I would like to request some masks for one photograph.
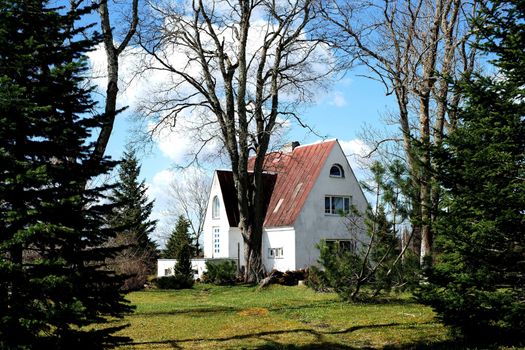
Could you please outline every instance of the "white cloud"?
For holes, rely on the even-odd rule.
[[[370,151],[370,147],[364,143],[361,139],[352,139],[354,140],[343,141],[345,140],[340,140],[339,142],[344,152],[347,156],[358,156],[363,157],[369,153]]]
[[[171,170],[165,169],[156,173],[152,178],[151,182],[147,183],[147,195],[150,200],[156,200],[150,218],[158,220],[157,226],[155,231],[153,234],[153,238],[157,240],[157,242],[163,245],[165,236],[169,233],[169,229],[170,223],[166,214],[166,212],[169,208],[169,201],[168,188],[174,177],[175,172]]]
[[[367,156],[368,156],[371,150],[369,146],[360,139],[353,139],[347,141],[339,140],[339,142],[358,180],[364,180],[367,175],[367,170],[370,160]]]
[[[347,105],[347,102],[343,93],[339,91],[336,91],[329,102],[330,105],[338,107],[343,107]]]
[[[153,199],[160,203],[155,204],[160,204],[164,203],[167,198],[166,194],[167,192],[166,190],[174,177],[175,173],[173,170],[164,169],[156,173],[153,177],[150,183],[147,183],[147,190],[148,198]]]

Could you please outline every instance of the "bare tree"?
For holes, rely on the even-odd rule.
[[[166,74],[171,81],[151,94],[148,103],[143,105],[141,111],[144,115],[157,118],[157,126],[174,125],[177,120],[189,115],[199,130],[195,140],[197,149],[218,138],[227,152],[231,165],[240,215],[239,227],[244,241],[246,264],[244,280],[251,282],[259,280],[263,273],[261,253],[264,214],[263,181],[264,160],[272,135],[286,119],[297,119],[296,108],[300,103],[311,100],[328,75],[328,54],[319,41],[312,40],[313,26],[315,19],[314,0],[293,0],[282,2],[263,0],[216,0],[212,1],[194,0],[178,3],[174,5],[151,2],[152,26],[139,34],[142,47],[149,55],[150,63],[144,68]],[[213,132],[205,133],[205,128],[212,128]]]
[[[324,4],[323,14],[330,24],[330,34],[335,45],[344,54],[350,53],[350,58],[367,66],[371,73],[370,77],[381,82],[389,94],[395,94],[398,108],[396,122],[399,126],[402,134],[400,138],[414,191],[412,225],[421,238],[420,254],[421,262],[432,252],[432,229],[433,215],[440,199],[439,187],[433,186],[432,171],[431,146],[440,144],[446,131],[455,128],[456,120],[454,111],[460,102],[461,92],[450,88],[450,81],[471,73],[474,68],[476,51],[468,46],[471,35],[468,19],[476,11],[477,1],[449,0],[385,0],[357,1],[347,0],[343,1],[329,1]],[[378,140],[378,146],[385,141]]]
[[[138,0],[131,0],[130,7],[131,7],[130,16],[127,20],[129,27],[124,32],[119,43],[115,42],[115,29],[112,25],[108,0],[100,0],[98,7],[101,29],[103,36],[103,43],[106,55],[107,63],[107,86],[105,100],[105,111],[101,129],[98,135],[92,157],[93,161],[98,161],[104,156],[112,131],[117,111],[116,107],[117,103],[119,71],[119,57],[126,48],[135,34],[139,20],[138,11]],[[124,6],[120,3],[119,6]]]
[[[178,218],[181,214],[186,218],[188,218],[190,226],[192,239],[194,240],[195,254],[198,257],[202,255],[202,250],[200,247],[200,240],[203,232],[203,228],[209,196],[211,181],[210,177],[202,170],[192,171],[188,172],[188,168],[171,182],[169,187],[170,207],[174,209],[172,213],[174,218]]]

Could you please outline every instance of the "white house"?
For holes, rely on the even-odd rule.
[[[270,153],[266,157],[264,183],[268,195],[264,202],[267,206],[264,224],[262,247],[263,264],[267,272],[276,269],[281,271],[302,269],[316,263],[320,253],[315,245],[323,239],[351,249],[356,245],[355,237],[356,231],[350,233],[347,220],[339,214],[348,211],[352,205],[363,214],[367,206],[367,201],[342,149],[336,139],[312,144],[299,146],[295,143],[286,150]],[[231,171],[218,170],[214,173],[204,226],[204,259],[228,258],[237,261],[242,270],[244,266],[244,248],[241,234],[238,227],[239,215]],[[161,268],[159,260],[159,276],[165,275],[167,260]],[[357,234],[364,235],[362,229]]]

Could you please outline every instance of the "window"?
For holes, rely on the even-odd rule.
[[[325,214],[332,214],[336,215],[345,214],[350,214],[350,197],[334,196],[325,196]]]
[[[341,165],[339,164],[334,164],[330,169],[330,177],[335,177],[344,178],[344,171]]]
[[[328,239],[327,238],[326,243],[331,249],[335,249],[336,251],[340,253],[345,252],[355,252],[356,250],[356,243],[354,240],[348,239]]]
[[[268,257],[271,258],[283,258],[283,249],[282,247],[280,248],[269,248],[268,251]]]
[[[170,268],[168,268],[164,270],[164,276],[167,276],[172,275],[172,269]]]
[[[219,254],[220,252],[220,228],[218,227],[213,227],[213,240],[214,250],[214,254]]]
[[[214,219],[218,219],[220,216],[220,204],[218,196],[214,196],[212,203],[212,218]]]

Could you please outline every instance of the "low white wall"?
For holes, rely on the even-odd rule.
[[[268,228],[264,229],[262,243],[262,258],[267,274],[273,269],[275,269],[280,271],[295,270],[296,266],[295,232],[293,227],[283,227],[279,228]],[[283,248],[283,257],[270,257],[268,250],[272,248]]]
[[[157,277],[161,277],[170,276],[174,274],[174,267],[178,261],[175,259],[158,259],[157,263],[158,265],[157,273]],[[202,277],[202,273],[206,271],[206,267],[205,263],[207,259],[192,259],[191,261],[192,265],[192,269],[197,273],[193,274],[195,279]]]

